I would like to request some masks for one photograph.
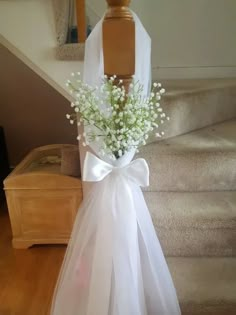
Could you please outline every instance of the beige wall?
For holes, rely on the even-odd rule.
[[[0,45],[0,124],[4,127],[10,162],[10,165],[15,166],[27,153],[31,149],[38,146],[55,143],[76,143],[76,127],[69,124],[65,117],[66,113],[70,111],[70,103],[23,63],[13,55],[4,47]]]

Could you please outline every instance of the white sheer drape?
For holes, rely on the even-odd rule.
[[[84,71],[83,78],[84,82],[92,86],[100,86],[102,78],[104,74],[104,61],[103,57],[102,36],[102,28],[103,18],[97,24],[88,38],[86,42],[85,58],[84,63]],[[135,24],[135,76],[138,81],[143,85],[143,91],[145,95],[149,93],[150,89],[151,81],[151,40],[138,17],[133,11],[132,13]]]
[[[102,36],[102,28],[103,18],[97,24],[87,40],[86,45],[84,65],[83,81],[91,86],[101,86],[102,80],[104,73],[104,61],[103,57]],[[139,81],[143,86],[143,94],[145,95],[149,94],[150,89],[151,85],[151,40],[150,38],[136,14],[132,12],[135,24],[135,79]],[[98,149],[100,146],[99,142],[91,144],[92,150],[97,154],[99,154]],[[80,151],[87,152],[84,148],[80,146]],[[85,152],[82,157],[82,161],[85,156]]]
[[[142,170],[136,161],[135,168],[131,169],[134,152],[130,152],[116,161],[105,160],[112,165],[105,165],[109,171],[102,179],[98,176],[101,170],[95,172],[94,167],[102,167],[102,163],[93,158],[93,162],[86,160],[84,174],[85,179],[94,179],[94,183],[89,193],[85,197],[78,213],[56,288],[52,305],[51,315],[180,315],[180,310],[174,286],[164,257],[158,240],[140,186],[144,184],[140,179],[140,169],[146,177],[148,170],[144,166]],[[92,85],[99,85],[103,71],[102,36],[102,21],[100,21],[91,34],[86,44],[86,50],[84,78],[85,82]],[[136,67],[135,76],[144,86],[145,93],[148,93],[150,86],[150,63],[151,41],[138,18],[134,13],[136,40]],[[93,145],[92,150],[98,154],[98,148]]]

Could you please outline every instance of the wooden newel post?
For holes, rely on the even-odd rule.
[[[132,80],[132,76],[135,72],[135,26],[132,15],[128,8],[130,0],[107,0],[108,8],[104,19],[103,26],[103,42],[104,64],[104,73],[108,75],[108,76],[117,75],[117,80],[122,79],[127,92],[130,83]]]
[[[85,42],[86,38],[86,21],[85,4],[85,0],[76,0],[75,5],[76,3],[76,10],[77,24],[78,42],[83,43]]]

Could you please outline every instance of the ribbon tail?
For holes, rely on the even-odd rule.
[[[142,187],[146,187],[149,186],[149,168],[147,163],[145,159],[139,158],[130,163],[126,168],[126,176],[138,185]]]

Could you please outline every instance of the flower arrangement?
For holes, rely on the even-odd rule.
[[[169,119],[164,112],[160,104],[161,97],[165,92],[160,83],[153,83],[152,89],[150,95],[146,97],[143,96],[143,87],[134,77],[129,87],[129,92],[126,93],[122,80],[117,81],[116,75],[110,77],[104,76],[101,87],[92,87],[82,82],[79,77],[79,73],[76,74],[72,73],[73,80],[67,80],[66,84],[75,101],[71,103],[74,113],[66,115],[72,125],[75,121],[79,126],[82,122],[86,128],[82,136],[80,133],[76,139],[83,141],[83,146],[89,145],[92,142],[96,141],[101,143],[100,150],[100,155],[107,155],[113,159],[117,159],[132,149],[138,150],[140,146],[145,145],[150,133],[155,129],[157,130],[164,121]],[[161,137],[165,132],[156,132],[156,137]]]

